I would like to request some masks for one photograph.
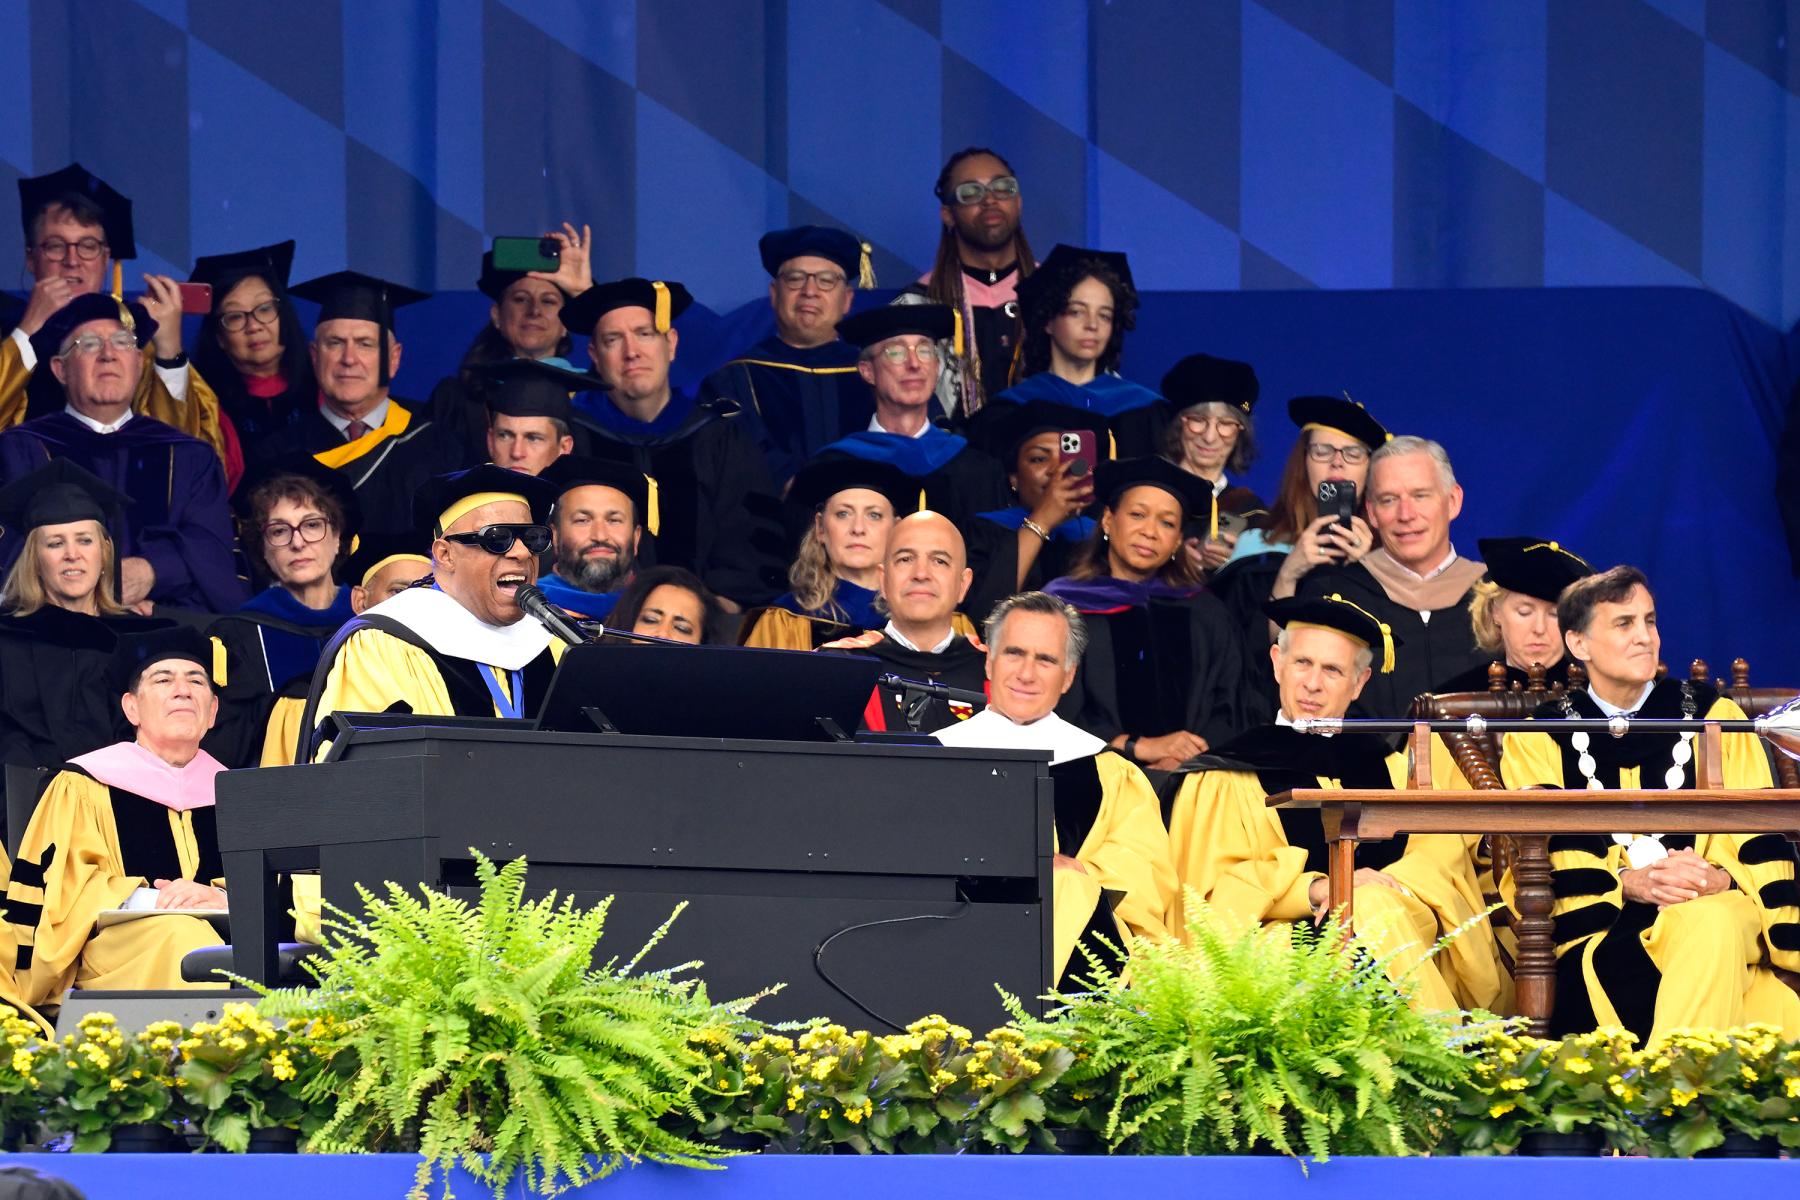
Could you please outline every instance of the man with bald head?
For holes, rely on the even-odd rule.
[[[414,520],[434,533],[431,549],[435,587],[411,587],[373,606],[346,623],[327,646],[314,673],[302,730],[314,742],[300,762],[314,756],[318,723],[332,712],[386,712],[528,719],[537,715],[563,645],[517,605],[518,588],[536,581],[538,558],[551,544],[548,516],[556,497],[556,486],[536,477],[489,464],[429,480],[415,497]]]
[[[861,653],[881,659],[894,674],[913,681],[938,683],[976,693],[984,693],[985,653],[975,636],[958,632],[958,609],[972,581],[963,538],[956,526],[941,514],[927,511],[911,515],[893,525],[880,571],[880,606],[890,617],[884,628],[824,645],[821,651]],[[979,706],[973,702],[951,702],[887,685],[877,685],[864,714],[865,729],[930,733],[973,715]]]

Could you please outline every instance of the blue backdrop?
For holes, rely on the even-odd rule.
[[[1771,448],[1793,373],[1780,333],[1800,318],[1800,23],[1793,0],[1521,0],[1479,5],[1406,0],[381,0],[271,5],[228,0],[0,0],[0,184],[78,158],[136,198],[141,268],[185,271],[193,256],[297,236],[297,278],[348,264],[446,294],[470,289],[487,238],[538,232],[567,216],[595,226],[598,272],[683,278],[705,305],[684,322],[682,374],[695,378],[764,324],[756,236],[800,220],[842,224],[873,242],[884,283],[900,284],[927,264],[938,233],[931,183],[946,153],[972,142],[1002,149],[1023,178],[1026,228],[1039,251],[1060,240],[1126,249],[1149,296],[1125,369],[1150,383],[1179,354],[1200,348],[1255,362],[1275,407],[1292,391],[1348,389],[1395,426],[1446,441],[1472,493],[1459,540],[1486,532],[1560,535],[1598,559],[1643,561],[1663,589],[1670,661],[1750,655],[1759,679],[1800,681],[1800,655],[1784,628],[1800,610],[1773,514]],[[409,354],[400,390],[419,396],[452,364],[484,312],[477,296],[448,294],[401,317]],[[0,280],[20,279],[20,246],[0,240]],[[1285,421],[1266,414],[1270,461],[1285,450]]]

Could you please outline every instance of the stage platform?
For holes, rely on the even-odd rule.
[[[939,1195],[992,1196],[1075,1194],[1090,1200],[1106,1197],[1136,1200],[1154,1196],[1256,1196],[1260,1200],[1362,1200],[1398,1197],[1530,1195],[1534,1200],[1589,1200],[1598,1195],[1688,1195],[1700,1188],[1713,1195],[1785,1195],[1800,1179],[1800,1163],[1777,1160],[1718,1160],[1451,1158],[1410,1159],[1342,1158],[1321,1165],[1268,1157],[1186,1158],[1047,1156],[766,1156],[733,1159],[717,1172],[647,1166],[630,1169],[566,1195],[589,1200],[786,1200],[799,1196],[855,1196],[858,1200]],[[7,1155],[0,1164],[21,1164],[68,1179],[94,1200],[145,1200],[198,1196],[255,1196],[257,1200],[317,1200],[320,1196],[404,1200],[418,1160],[412,1156],[62,1155]],[[460,1200],[479,1200],[492,1191],[459,1174],[451,1186]]]

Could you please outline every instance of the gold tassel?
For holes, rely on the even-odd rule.
[[[927,495],[925,490],[922,486],[919,492],[918,504],[915,512],[923,512],[927,511]]]
[[[647,485],[647,510],[645,516],[645,525],[653,537],[658,535],[660,530],[659,487],[657,480],[646,473],[644,477]]]
[[[877,282],[872,263],[872,245],[865,241],[860,243],[859,267],[857,285],[861,290],[875,287]]]
[[[959,359],[965,356],[963,321],[960,307],[952,307],[953,321],[953,352]]]
[[[217,637],[211,637],[212,655],[212,668],[211,672],[214,683],[221,688],[228,686],[227,653],[223,642]]]
[[[1209,529],[1208,540],[1217,540],[1219,529],[1219,508],[1216,494],[1211,497],[1210,504]]]
[[[1328,596],[1329,600],[1347,605],[1366,617],[1378,626],[1383,641],[1380,669],[1381,673],[1392,673],[1395,665],[1395,645],[1393,639],[1391,626],[1375,617],[1373,613],[1337,593],[1333,593]]]
[[[116,261],[112,264],[113,271],[112,288],[112,296],[117,300],[122,300],[123,287],[122,264]]]
[[[652,281],[655,296],[654,307],[654,328],[659,333],[665,333],[671,328],[671,298],[669,289],[663,281]]]

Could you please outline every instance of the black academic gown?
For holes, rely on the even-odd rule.
[[[1490,658],[1476,646],[1467,610],[1474,588],[1464,593],[1453,606],[1433,611],[1428,622],[1416,611],[1392,600],[1372,574],[1360,564],[1318,567],[1303,577],[1295,594],[1311,600],[1337,592],[1390,626],[1398,643],[1393,672],[1375,671],[1347,715],[1354,717],[1397,719],[1406,717],[1417,694],[1441,690],[1439,684],[1478,667],[1485,669]]]
[[[782,590],[782,531],[763,456],[740,422],[731,400],[718,399],[697,403],[676,395],[658,421],[646,424],[627,418],[602,395],[578,397],[573,421],[587,433],[592,456],[628,464],[654,480],[658,527],[640,546],[640,562],[682,566],[694,571],[715,592],[747,606],[768,602]]]
[[[769,337],[723,365],[703,381],[698,394],[702,401],[724,396],[737,404],[740,411],[752,420],[777,490],[822,448],[854,430],[866,428],[874,410],[873,394],[857,371],[858,349],[840,340],[807,349],[792,348],[778,337]]]
[[[118,635],[168,627],[171,622],[132,615],[90,616],[47,605],[26,617],[0,616],[0,760],[8,765],[50,767],[132,736],[111,683],[111,659]]]
[[[1075,593],[1065,597],[1083,613],[1089,640],[1077,678],[1058,710],[1064,717],[1108,742],[1122,733],[1143,738],[1188,729],[1216,745],[1269,717],[1268,711],[1246,684],[1246,668],[1239,639],[1222,604],[1203,590],[1187,596],[1159,595],[1142,604],[1098,604]]]
[[[982,622],[999,602],[1020,591],[1040,590],[1050,580],[1067,573],[1072,568],[1082,544],[1094,524],[1089,518],[1074,518],[1051,530],[1051,538],[1042,545],[1021,586],[1018,581],[1019,532],[1025,512],[1018,506],[1008,509],[982,513],[961,525],[973,582],[960,607]]]
[[[397,435],[379,440],[337,468],[350,480],[364,516],[363,533],[380,535],[413,533],[413,495],[427,479],[472,465],[476,461],[450,430],[428,419],[414,404],[392,400],[412,415],[407,429]],[[314,456],[343,447],[347,440],[313,405],[297,422],[274,432],[259,446],[253,463],[305,454]]]
[[[966,637],[956,635],[944,652],[934,653],[909,649],[882,632],[872,631],[861,636],[830,643],[821,648],[824,652],[857,653],[881,659],[891,673],[911,680],[936,683],[985,696],[985,653]],[[986,704],[916,696],[909,707],[906,689],[878,683],[865,710],[862,728],[875,731],[932,733],[971,716]]]
[[[157,578],[149,597],[159,604],[216,612],[234,609],[247,598],[248,589],[238,576],[233,555],[234,540],[223,470],[212,448],[151,417],[135,416],[113,434],[99,434],[67,413],[57,412],[19,425],[0,434],[0,486],[18,479],[55,458],[67,458],[133,499],[110,528],[118,557],[141,557],[149,561]],[[0,560],[10,567],[24,543],[23,532],[9,529],[0,534]]]

